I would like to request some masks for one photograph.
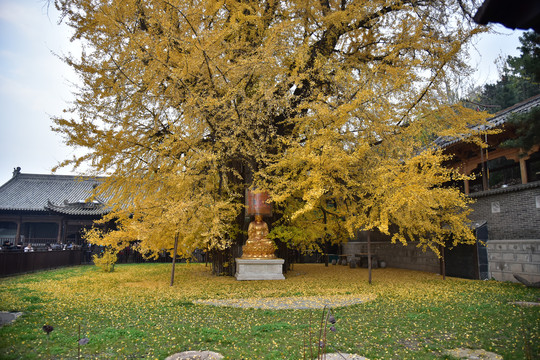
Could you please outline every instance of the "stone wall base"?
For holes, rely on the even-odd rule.
[[[492,278],[499,281],[507,281],[518,282],[513,275],[516,274],[521,276],[531,282],[535,282],[540,281],[540,239],[532,239],[530,240],[491,240],[487,241],[487,247],[489,266],[489,271]]]
[[[283,275],[283,267],[284,259],[246,259],[236,258],[236,272],[235,276],[237,280],[282,280],[286,278]]]
[[[513,275],[518,274],[532,283],[540,281],[540,239],[512,240],[490,240],[486,241],[488,258],[488,277],[500,281],[507,281],[518,282]],[[412,242],[405,246],[401,244],[392,244],[388,242],[371,242],[371,253],[376,254],[379,261],[384,260],[388,267],[425,271],[436,273],[440,273],[440,261],[434,253],[430,251],[423,252],[420,248],[416,247],[417,243]],[[367,253],[367,242],[351,242],[343,244],[343,253],[353,257],[355,253]]]

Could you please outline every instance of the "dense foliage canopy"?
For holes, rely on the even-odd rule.
[[[468,136],[471,125],[480,122],[486,115],[448,101],[447,96],[454,75],[466,73],[462,48],[480,30],[469,19],[478,4],[455,0],[378,0],[374,1],[330,0],[203,1],[183,0],[55,0],[56,5],[74,30],[73,40],[80,40],[84,46],[82,56],[65,59],[79,72],[83,84],[72,108],[56,120],[54,129],[65,136],[67,144],[86,149],[86,155],[63,162],[62,166],[88,163],[93,171],[112,175],[97,195],[109,199],[119,229],[107,235],[92,232],[91,241],[121,247],[128,241],[139,239],[142,249],[155,252],[172,247],[174,236],[178,235],[180,253],[188,254],[196,248],[224,250],[242,241],[243,197],[248,186],[268,190],[275,205],[273,236],[294,247],[311,248],[320,238],[336,242],[346,240],[356,229],[395,230],[394,241],[416,240],[435,251],[453,233],[455,241],[473,241],[466,223],[466,198],[455,189],[442,186],[460,175],[441,166],[442,154],[430,145],[435,136]]]

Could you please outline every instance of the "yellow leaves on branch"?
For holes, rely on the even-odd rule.
[[[440,166],[441,155],[430,151],[426,151],[406,161],[385,166],[380,168],[380,172],[372,177],[375,181],[382,185],[375,187],[366,203],[365,213],[372,215],[366,217],[366,228],[376,228],[387,235],[391,226],[398,226],[401,231],[393,233],[393,241],[399,241],[405,244],[413,239],[419,241],[424,248],[429,247],[437,253],[436,249],[450,239],[452,235],[461,242],[469,242],[474,240],[473,234],[468,227],[467,215],[471,212],[466,206],[470,200],[457,189],[445,186],[445,182],[462,176],[455,175],[454,171]]]

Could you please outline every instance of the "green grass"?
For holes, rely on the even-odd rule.
[[[356,295],[373,299],[358,305],[334,309],[337,332],[328,334],[329,352],[336,350],[346,353],[356,353],[371,359],[452,359],[443,350],[458,348],[484,349],[501,355],[506,359],[537,359],[540,352],[540,307],[521,307],[511,303],[515,301],[538,301],[540,290],[526,288],[520,284],[448,278],[444,281],[436,274],[394,269],[376,269],[373,273],[373,285],[367,284],[367,269],[352,269],[342,266],[296,265],[284,281],[237,281],[233,278],[212,276],[203,264],[177,265],[175,286],[169,288],[170,264],[144,264],[140,265],[118,265],[114,273],[102,273],[93,265],[38,273],[0,280],[0,310],[24,312],[16,322],[0,328],[0,359],[77,359],[78,325],[82,335],[91,341],[81,349],[81,359],[161,359],[178,352],[190,350],[211,350],[221,353],[228,359],[302,359],[305,334],[311,329],[316,330],[321,316],[321,310],[273,310],[228,308],[193,304],[196,299],[211,299]],[[47,323],[55,329],[48,339],[42,328]]]

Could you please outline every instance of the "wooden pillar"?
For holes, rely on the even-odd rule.
[[[22,221],[22,217],[19,217],[19,218],[16,223],[17,225],[17,231],[15,239],[15,246],[20,240],[21,233]]]
[[[470,186],[469,181],[470,180],[466,179],[464,181],[464,193],[467,195],[469,195],[470,191]]]
[[[480,157],[482,166],[481,166],[482,186],[482,190],[484,191],[489,190],[488,174],[487,165],[487,159],[484,159],[484,155],[483,150],[484,149],[480,148]]]
[[[61,218],[58,223],[57,243],[61,243],[63,230],[63,218]]]
[[[527,184],[528,182],[527,174],[526,163],[525,157],[521,157],[519,160],[521,176],[521,180],[522,184]]]

